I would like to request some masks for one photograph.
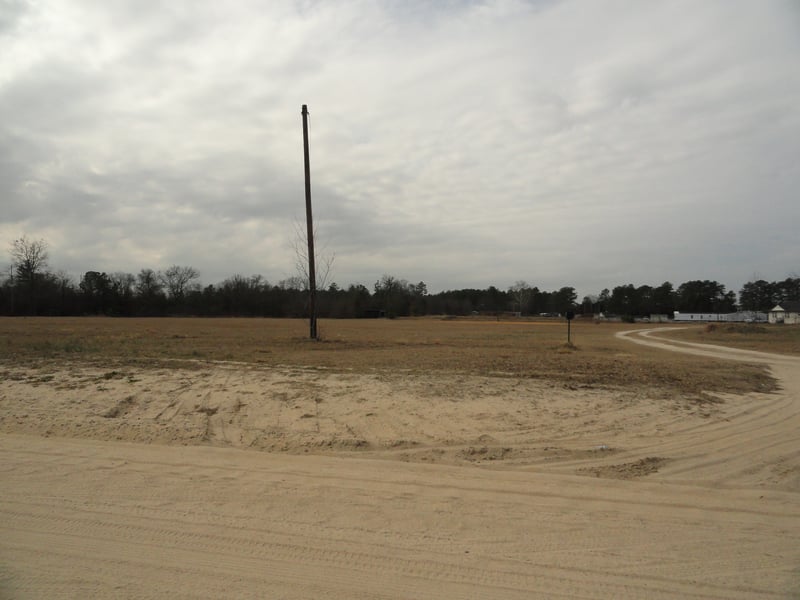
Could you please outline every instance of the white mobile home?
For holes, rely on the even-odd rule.
[[[766,313],[754,311],[742,311],[731,313],[682,313],[674,311],[674,322],[702,322],[755,323],[766,323],[768,317]]]
[[[776,324],[800,324],[800,301],[784,301],[775,306],[769,313],[769,322]]]
[[[725,315],[718,313],[681,313],[678,311],[674,311],[674,322],[710,322],[725,321]]]

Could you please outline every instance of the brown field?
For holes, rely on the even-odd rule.
[[[4,318],[0,326],[0,598],[79,597],[236,598],[710,598],[795,597],[800,591],[800,444],[799,328],[730,326],[679,328],[574,322],[569,346],[564,321],[441,319],[321,321],[321,341],[309,341],[304,320],[210,319]]]
[[[785,325],[722,323],[716,323],[698,326],[690,326],[683,328],[676,328],[669,336],[686,341],[710,344],[717,344],[757,351],[775,352],[785,354],[800,355],[800,327]]]
[[[772,385],[763,366],[733,365],[638,348],[613,337],[614,332],[638,328],[634,325],[573,322],[571,339],[574,347],[568,347],[565,321],[495,320],[472,319],[322,320],[319,327],[322,341],[309,341],[307,321],[284,319],[154,319],[54,318],[26,319],[0,318],[0,359],[11,360],[11,364],[44,365],[57,361],[129,365],[146,368],[166,359],[183,361],[184,367],[218,361],[250,363],[256,365],[320,368],[363,373],[384,369],[414,373],[435,371],[460,372],[475,375],[535,378],[583,385],[652,386],[692,394],[707,391],[765,391]],[[778,328],[754,341],[757,349],[800,354],[796,337],[790,338],[785,335],[790,328]],[[701,326],[690,329],[676,329],[675,335],[706,337]],[[719,334],[708,342],[726,342],[726,336]],[[737,344],[738,336],[727,336]]]

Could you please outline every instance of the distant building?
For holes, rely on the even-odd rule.
[[[763,323],[768,323],[768,314],[764,312],[752,311],[740,311],[735,313],[730,313],[726,315],[728,322]]]
[[[725,316],[724,314],[716,313],[681,313],[678,311],[674,311],[674,322],[714,322],[723,321]]]
[[[675,310],[674,315],[674,322],[726,322],[733,323],[737,322],[744,323],[764,323],[769,319],[766,313],[754,311],[742,311],[731,313],[681,313]]]
[[[784,301],[775,306],[769,313],[769,322],[776,324],[800,324],[800,301]]]
[[[622,322],[622,318],[616,315],[611,314],[607,314],[603,312],[601,312],[594,316],[594,321],[611,322]]]

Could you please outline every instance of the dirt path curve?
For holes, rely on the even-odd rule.
[[[799,357],[738,349],[721,346],[680,341],[657,335],[660,329],[617,332],[617,337],[636,343],[669,351],[742,362],[767,364],[782,387],[777,393],[727,397],[727,401],[736,406],[725,420],[710,424],[693,425],[684,429],[674,429],[648,444],[648,451],[655,455],[668,457],[670,461],[657,473],[656,478],[678,480],[717,487],[722,486],[778,487],[800,493],[800,361]]]

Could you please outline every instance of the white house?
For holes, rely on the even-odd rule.
[[[769,313],[769,323],[800,324],[800,301],[784,301],[775,306]]]

